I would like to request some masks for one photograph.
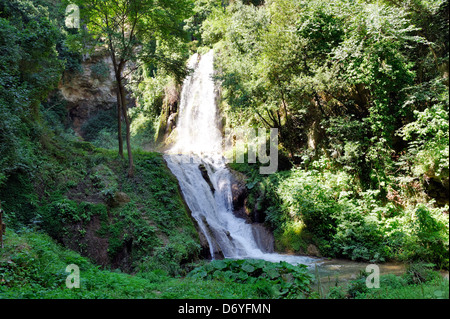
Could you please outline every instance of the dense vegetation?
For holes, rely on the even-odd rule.
[[[298,169],[282,172],[263,178],[257,173],[247,168],[244,172],[252,176],[248,181],[251,188],[250,205],[255,205],[257,210],[266,211],[266,221],[273,228],[277,246],[281,250],[306,253],[308,244],[315,243],[323,256],[333,256],[374,262],[392,260],[415,261],[425,261],[434,263],[440,268],[448,268],[448,217],[444,214],[444,209],[432,208],[422,205],[398,208],[393,205],[384,205],[376,200],[377,191],[359,192],[352,187],[351,176],[343,172],[338,173],[325,169],[313,168],[306,171]],[[238,165],[232,165],[238,169],[243,169]]]
[[[103,1],[78,1],[86,28],[67,28],[63,21],[68,0],[0,0],[0,201],[7,229],[0,259],[0,298],[448,298],[448,283],[430,269],[449,269],[448,197],[449,189],[448,0],[317,1],[289,0],[220,1],[216,0],[110,1],[114,6],[94,8]],[[188,73],[183,64],[191,53],[205,51],[215,48],[216,80],[221,86],[220,106],[226,127],[256,127],[279,128],[280,171],[268,176],[259,175],[257,164],[230,164],[232,168],[245,174],[248,193],[247,209],[262,213],[266,225],[273,231],[277,251],[305,254],[313,244],[322,256],[372,262],[399,261],[411,264],[403,277],[382,276],[382,290],[366,290],[364,273],[345,287],[334,287],[325,295],[311,286],[315,279],[304,267],[250,260],[205,261],[199,236],[177,186],[160,153],[153,152],[171,139],[169,119],[176,111],[182,77]],[[114,73],[113,85],[118,88],[117,103],[92,114],[76,133],[67,101],[58,94],[58,88],[71,78],[83,75],[83,64],[99,54],[118,59],[112,66],[101,62],[91,65],[90,75],[101,83]],[[82,270],[82,290],[65,289],[66,265],[76,263]],[[141,16],[135,5],[141,2],[147,6],[159,5]],[[105,24],[104,15],[113,18],[110,24]],[[129,147],[121,151],[124,137]]]
[[[416,1],[397,3],[376,1],[295,1],[273,0],[262,6],[249,6],[237,1],[224,9],[217,7],[203,25],[203,42],[214,45],[217,51],[218,78],[223,86],[223,109],[230,125],[277,127],[280,131],[281,150],[295,167],[266,178],[254,173],[254,169],[239,164],[232,167],[247,173],[257,209],[266,212],[268,223],[274,228],[279,248],[305,253],[307,243],[315,243],[324,256],[340,256],[360,260],[384,261],[389,259],[420,260],[434,263],[440,268],[448,268],[448,52],[448,1],[422,2]]]

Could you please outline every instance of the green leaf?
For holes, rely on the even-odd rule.
[[[196,278],[206,278],[207,274],[207,272],[203,270],[197,273],[192,277]]]
[[[216,260],[213,262],[213,266],[215,269],[222,270],[226,268],[227,268],[227,264],[222,260]]]
[[[238,273],[238,279],[242,280],[243,281],[247,280],[249,276],[247,276],[249,275],[245,272],[242,271]]]
[[[241,268],[243,270],[248,273],[252,273],[255,269],[255,267],[250,264],[243,264]]]
[[[280,277],[280,273],[275,269],[273,268],[269,268],[271,269],[268,269],[266,273],[267,273],[267,274],[270,278],[271,279],[279,278]]]
[[[250,190],[253,189],[258,182],[257,180],[252,182],[251,182],[247,184],[247,188]]]

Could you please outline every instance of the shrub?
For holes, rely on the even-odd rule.
[[[445,96],[447,100],[426,109],[422,112],[416,111],[417,120],[408,124],[401,129],[399,133],[405,140],[410,141],[408,152],[408,156],[410,156],[413,164],[412,173],[416,176],[422,177],[424,175],[436,178],[443,183],[448,182],[449,176],[449,126],[448,103],[448,91]]]
[[[404,275],[403,276],[405,280],[408,284],[418,284],[428,282],[439,277],[439,274],[433,270],[434,264],[428,264],[421,262],[417,262],[409,264]]]
[[[434,264],[441,268],[448,269],[449,265],[449,244],[448,215],[441,214],[441,210],[437,209],[431,210],[423,205],[419,205],[415,211],[415,217],[412,222],[411,227],[411,235],[405,239],[405,250],[403,254],[403,258],[410,261],[421,261]]]
[[[343,299],[346,297],[346,293],[344,288],[341,286],[335,286],[330,288],[327,294],[327,299]]]
[[[40,208],[40,214],[43,223],[42,227],[47,231],[49,235],[58,240],[62,240],[65,235],[67,235],[68,228],[67,227],[73,224],[83,222],[89,222],[94,215],[106,217],[107,215],[107,210],[105,205],[101,204],[95,204],[84,202],[78,203],[75,201],[64,198],[59,198]]]
[[[111,73],[109,66],[103,61],[99,61],[91,66],[90,68],[91,70],[91,74],[93,78],[97,79],[102,82],[108,79],[110,75],[110,71]]]
[[[350,298],[355,298],[368,292],[369,290],[366,283],[366,274],[363,270],[359,275],[357,279],[350,281],[348,286],[347,293]]]
[[[101,110],[95,115],[91,117],[82,125],[81,129],[83,137],[88,141],[94,141],[99,135],[103,130],[115,132],[114,131],[116,128],[117,123],[115,111],[117,109],[113,107],[109,110]]]

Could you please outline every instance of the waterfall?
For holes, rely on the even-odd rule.
[[[188,62],[188,67],[195,71],[184,80],[182,89],[177,127],[177,136],[175,144],[168,150],[164,156],[169,168],[178,180],[184,198],[201,230],[208,242],[212,259],[221,254],[226,258],[257,258],[276,262],[282,260],[295,264],[311,264],[317,259],[306,257],[275,254],[266,252],[260,247],[254,235],[251,224],[233,214],[233,209],[231,183],[231,174],[226,166],[226,162],[222,152],[222,134],[219,128],[220,118],[216,103],[216,95],[214,82],[212,78],[214,70],[213,63],[214,54],[212,50],[201,56],[195,53]]]

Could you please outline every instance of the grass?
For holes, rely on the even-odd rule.
[[[442,278],[436,279],[430,282],[419,284],[408,285],[400,287],[385,286],[378,289],[374,289],[367,293],[359,295],[356,299],[449,299],[449,280]]]
[[[349,282],[345,285],[343,284],[330,287],[325,297],[327,299],[449,299],[449,280],[437,272],[429,269],[426,270],[428,278],[417,281],[413,280],[412,270],[416,264],[410,266],[406,272],[401,276],[392,274],[388,274],[380,276],[380,283],[379,288],[367,288],[365,281],[365,277],[361,275],[356,279]]]

